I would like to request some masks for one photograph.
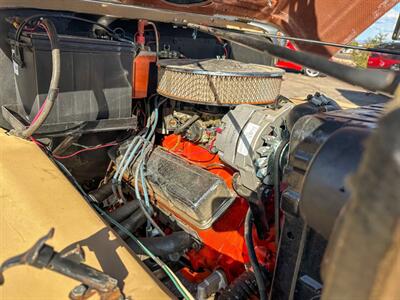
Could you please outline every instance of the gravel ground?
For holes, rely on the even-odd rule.
[[[281,94],[288,98],[303,99],[309,94],[313,94],[317,91],[333,99],[341,104],[344,108],[386,102],[389,98],[385,95],[368,92],[364,89],[354,86],[326,76],[323,76],[315,78],[311,78],[298,73],[291,73],[287,72],[284,76],[281,90]]]

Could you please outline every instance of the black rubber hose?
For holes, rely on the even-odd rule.
[[[244,300],[251,299],[255,296],[259,295],[258,288],[254,272],[249,271],[245,271],[238,277],[225,289],[221,291],[217,297],[218,300]]]
[[[182,125],[174,131],[174,134],[181,134],[183,132],[195,122],[200,118],[200,116],[196,114],[194,115]]]
[[[132,201],[128,201],[122,206],[109,213],[109,214],[112,218],[118,222],[124,221],[126,219],[131,215],[139,208],[139,204],[137,200],[130,200]]]
[[[99,18],[96,22],[96,24],[93,24],[92,29],[93,34],[96,35],[96,31],[100,28],[104,30],[107,28],[106,32],[109,32],[110,31],[114,33],[115,32],[111,30],[109,26],[112,23],[117,19],[116,17],[108,16],[107,15]]]
[[[281,196],[280,189],[281,176],[280,163],[280,158],[283,151],[288,142],[287,138],[281,142],[281,143],[277,149],[274,156],[274,172],[273,176],[274,194],[274,215],[275,235],[276,246],[277,248],[279,244],[280,228],[280,200]]]
[[[119,36],[110,28],[102,23],[101,23],[84,18],[74,16],[70,15],[60,14],[52,14],[48,15],[38,14],[39,15],[34,15],[29,17],[24,20],[18,28],[16,32],[16,41],[19,42],[21,36],[23,31],[24,27],[31,22],[38,20],[42,18],[53,18],[57,19],[61,18],[79,21],[81,22],[85,22],[102,28],[115,39],[124,42],[131,42],[124,39],[119,38]]]
[[[245,222],[245,227],[244,231],[245,237],[245,241],[250,261],[256,280],[261,300],[266,300],[266,295],[267,291],[266,286],[264,281],[264,277],[261,270],[255,251],[252,234],[253,221],[253,217],[250,208],[249,208],[246,215]]]
[[[52,51],[54,49],[60,49],[60,45],[58,35],[54,24],[50,19],[44,18],[41,22],[44,26],[50,42],[51,47]]]
[[[335,101],[331,100],[327,104],[321,105],[317,105],[311,102],[310,99],[310,95],[307,100],[309,101],[295,106],[294,106],[292,110],[289,112],[287,120],[287,126],[290,132],[293,128],[295,123],[302,117],[308,115],[312,115],[321,112],[327,112],[336,110],[340,110],[341,108]]]
[[[127,218],[121,222],[119,223],[126,229],[130,232],[133,233],[146,223],[147,220],[146,217],[141,210],[142,209],[138,209]],[[117,234],[124,240],[128,238],[128,234],[127,234],[123,231],[119,229],[116,229]]]
[[[94,201],[100,203],[107,198],[112,194],[112,186],[111,182],[108,183],[95,190],[90,192],[89,195],[89,196],[93,198]]]
[[[45,121],[50,113],[58,96],[60,76],[61,70],[60,51],[60,47],[57,32],[53,22],[48,19],[44,19],[40,21],[42,25],[45,29],[50,41],[52,58],[52,74],[49,88],[47,96],[43,106],[36,116],[34,122],[27,128],[21,131],[15,131],[14,134],[24,138],[28,138],[32,136],[41,126]],[[23,28],[22,25],[17,29]]]
[[[166,236],[146,238],[139,238],[140,242],[154,254],[161,257],[165,257],[171,254],[184,252],[183,251],[192,247],[194,241],[192,237],[187,233],[183,231],[178,231]],[[133,240],[128,240],[128,245],[135,253],[140,254],[144,254],[142,250]]]

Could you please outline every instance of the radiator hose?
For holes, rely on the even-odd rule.
[[[161,257],[166,257],[173,254],[181,253],[187,249],[191,248],[194,242],[193,238],[187,233],[183,231],[178,231],[166,236],[155,237],[143,238],[139,238],[140,242],[147,248],[155,255]],[[140,254],[144,254],[141,248],[139,248],[136,242],[132,240],[128,240],[128,245],[135,253]]]
[[[244,300],[251,299],[255,296],[258,296],[259,294],[258,288],[255,275],[252,271],[245,271],[238,277],[225,289],[219,293],[217,299],[220,300]]]
[[[118,222],[121,222],[125,220],[135,212],[139,209],[140,209],[138,201],[136,199],[127,202],[122,206],[111,212],[109,214],[112,218]]]
[[[254,223],[252,214],[250,208],[249,208],[246,215],[245,222],[245,227],[244,231],[245,235],[245,241],[250,261],[258,288],[261,300],[265,300],[267,291],[266,289],[265,280],[258,261],[255,251],[252,234],[253,223]]]
[[[51,47],[52,59],[52,75],[48,92],[47,96],[45,100],[29,127],[21,131],[20,130],[16,130],[12,133],[23,138],[28,138],[32,136],[41,126],[45,121],[51,111],[58,96],[59,88],[59,82],[61,69],[60,56],[60,49],[58,37],[56,29],[53,22],[48,19],[44,19],[40,21],[42,26],[45,30],[49,38]]]
[[[146,223],[146,218],[141,209],[137,206],[138,208],[128,217],[124,220],[119,223],[124,227],[124,228],[130,232],[134,233],[136,231],[142,226]],[[126,231],[119,230],[119,228],[115,229],[117,233],[121,238],[125,240],[129,237],[125,232]]]

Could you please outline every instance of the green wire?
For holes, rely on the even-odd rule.
[[[167,265],[163,262],[156,256],[145,246],[129,231],[119,223],[110,216],[103,210],[94,203],[92,203],[95,208],[99,213],[99,214],[103,216],[111,223],[117,227],[122,231],[128,235],[131,239],[135,241],[144,252],[147,255],[157,263],[165,272],[171,280],[181,294],[184,298],[186,300],[194,299],[191,295],[187,295],[186,291],[184,291],[180,285],[182,284],[180,282],[179,284],[175,278],[173,278],[177,275],[174,275]]]
[[[57,160],[52,158],[51,153],[50,156],[55,164],[58,165],[64,174],[90,204],[98,211],[101,216],[105,217],[108,221],[128,235],[131,239],[135,241],[144,252],[160,266],[171,280],[175,286],[181,294],[185,300],[194,300],[193,296],[188,292],[186,290],[183,285],[176,276],[170,268],[161,260],[156,256],[145,246],[128,230],[115,220],[103,210],[95,203],[91,199],[72,175],[68,169],[60,162]],[[44,152],[45,152],[49,155],[45,148]]]

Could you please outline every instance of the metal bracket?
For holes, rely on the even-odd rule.
[[[26,252],[11,258],[3,262],[0,267],[0,284],[4,284],[4,279],[3,274],[5,270],[18,265],[29,265],[40,269],[45,268],[81,282],[83,283],[70,293],[70,298],[74,300],[85,299],[97,292],[102,300],[119,300],[124,298],[118,286],[118,281],[112,277],[83,263],[84,259],[84,251],[78,244],[74,250],[63,253],[55,252],[52,246],[46,245],[46,241],[52,238],[54,234],[54,227],[46,235],[41,238]],[[81,293],[77,292],[84,291]]]
[[[267,234],[269,230],[268,220],[266,214],[265,208],[265,204],[262,199],[265,198],[262,196],[263,190],[263,186],[259,187],[257,191],[253,191],[243,186],[240,182],[240,174],[236,172],[233,176],[233,186],[235,191],[241,196],[245,198],[248,202],[254,220],[254,224],[256,228],[257,234],[259,239],[263,240],[267,238]]]

